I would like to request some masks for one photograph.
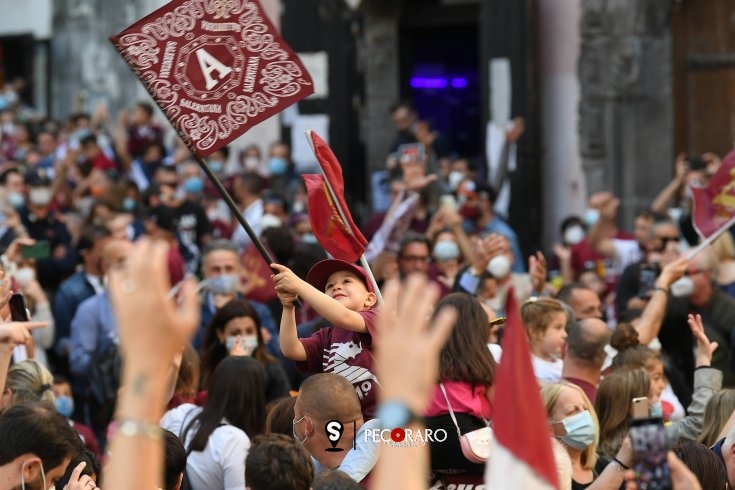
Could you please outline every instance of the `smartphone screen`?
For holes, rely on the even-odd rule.
[[[26,259],[44,259],[50,257],[50,243],[46,240],[38,240],[34,245],[22,247],[22,257]]]
[[[644,419],[632,420],[629,427],[629,434],[633,447],[634,467],[637,485],[640,490],[671,490],[670,470],[667,461],[667,439],[662,418],[649,418]]]
[[[23,294],[19,293],[14,293],[11,297],[9,304],[11,313],[11,321],[29,321],[28,311],[26,305]]]

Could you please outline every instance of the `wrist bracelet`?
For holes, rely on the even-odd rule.
[[[660,291],[664,293],[668,297],[670,293],[670,291],[666,288],[658,286],[651,288],[652,291]]]
[[[161,440],[164,433],[158,424],[136,420],[128,419],[122,419],[117,421],[117,434],[126,437],[135,437],[142,436],[156,440]]]
[[[615,463],[621,468],[626,471],[630,469],[630,467],[621,462],[618,458],[614,458],[613,461]]]

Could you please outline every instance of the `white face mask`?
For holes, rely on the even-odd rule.
[[[43,463],[39,460],[41,476],[42,481],[41,484],[41,488],[46,488],[46,480],[45,471],[43,465]],[[21,469],[21,489],[24,490],[26,489],[23,471],[23,469]],[[53,490],[55,486],[52,486],[49,490]]]
[[[51,188],[43,187],[37,188],[31,188],[29,195],[29,199],[32,205],[45,206],[51,203],[52,195]]]
[[[563,236],[564,242],[568,245],[572,246],[578,244],[584,239],[585,235],[584,229],[580,226],[576,225],[570,227],[566,229]]]
[[[452,191],[456,191],[462,181],[465,177],[464,173],[460,171],[451,171],[448,176],[448,181],[449,187]]]
[[[694,284],[692,279],[688,276],[684,276],[679,279],[670,285],[670,291],[672,296],[680,298],[686,298],[692,295],[694,291]]]
[[[505,278],[511,271],[511,261],[506,255],[502,254],[494,257],[489,261],[487,268],[488,271],[494,278],[499,279]]]
[[[14,277],[20,286],[21,288],[25,288],[30,282],[34,280],[36,276],[34,268],[26,267],[21,267],[14,273]]]

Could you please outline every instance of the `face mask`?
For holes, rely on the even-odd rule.
[[[74,402],[72,398],[67,396],[60,396],[56,397],[55,401],[57,412],[67,418],[71,418],[74,411]]]
[[[303,202],[301,201],[295,201],[292,206],[292,213],[295,214],[299,214],[304,212],[305,210],[305,206]]]
[[[29,200],[33,205],[44,206],[48,205],[51,201],[52,195],[50,188],[44,187],[38,188],[32,188],[29,193]]]
[[[207,286],[210,291],[215,294],[232,294],[237,292],[240,280],[239,276],[235,274],[222,274],[209,280],[208,281]]]
[[[22,193],[14,192],[10,192],[8,195],[8,204],[14,208],[18,208],[22,207],[25,203],[25,198]]]
[[[507,276],[511,269],[511,262],[509,258],[505,255],[499,255],[492,258],[488,264],[487,269],[492,276],[497,279],[501,279]]]
[[[250,156],[251,157],[246,157],[244,160],[244,165],[246,170],[255,170],[260,165],[260,161],[258,157]]]
[[[465,177],[464,173],[459,171],[451,171],[448,176],[448,181],[449,187],[453,192],[456,191],[462,181]]]
[[[288,164],[285,158],[279,157],[271,157],[268,162],[271,175],[282,175],[286,172]]]
[[[585,235],[584,229],[579,226],[573,226],[568,228],[564,233],[563,238],[565,243],[569,245],[575,245],[579,243],[584,239]]]
[[[46,488],[46,482],[45,471],[43,465],[43,463],[39,460],[41,476],[41,479],[40,488]],[[24,490],[26,489],[23,471],[23,469],[21,469],[21,489]],[[29,481],[29,485],[30,487],[30,483]]]
[[[28,267],[20,267],[13,275],[21,288],[25,287],[36,278],[35,269]]]
[[[317,238],[316,237],[313,233],[306,233],[301,235],[301,241],[302,243],[311,244],[317,244],[318,242]]]
[[[263,214],[260,221],[261,231],[270,228],[278,228],[284,225],[283,224],[282,220],[278,217],[272,214]]]
[[[258,346],[258,340],[256,335],[251,335],[247,336],[242,336],[242,345],[244,349],[250,356]]]
[[[650,417],[655,418],[663,418],[663,414],[662,405],[660,401],[653,403],[653,405],[649,408]]]
[[[595,442],[596,432],[593,420],[589,411],[586,410],[579,413],[563,419],[561,422],[565,429],[566,433],[563,437],[558,437],[562,442],[571,447],[578,450],[584,450]]]
[[[185,180],[183,187],[186,192],[191,194],[195,194],[197,195],[202,193],[204,186],[204,182],[200,177],[196,176],[192,176]]]
[[[692,280],[689,276],[684,276],[679,279],[670,285],[670,289],[671,295],[675,297],[681,298],[685,298],[691,296],[694,291],[694,285]]]
[[[211,160],[208,162],[209,166],[213,173],[217,174],[221,173],[224,169],[224,162],[221,160]]]
[[[135,210],[136,205],[136,201],[134,198],[130,197],[125,197],[122,203],[122,209],[127,212],[131,212]]]
[[[597,221],[599,218],[599,210],[595,209],[587,209],[584,216],[584,220],[588,227],[592,227]]]
[[[438,261],[445,261],[457,259],[459,256],[459,248],[457,244],[453,241],[449,240],[441,240],[436,243],[433,249],[433,257]]]
[[[292,423],[292,432],[294,437],[301,445],[305,444],[305,443],[309,436],[308,434],[304,437],[303,441],[299,439],[299,438],[295,430],[295,426],[302,421],[307,417],[305,414],[304,416],[297,420],[293,420]]]

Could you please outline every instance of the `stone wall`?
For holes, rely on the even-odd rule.
[[[582,94],[579,109],[579,127],[581,152],[589,192],[611,190],[622,198],[622,224],[630,227],[636,210],[649,206],[652,199],[671,178],[673,157],[672,151],[673,131],[671,9],[671,0],[583,0],[580,31],[582,39],[579,73]]]

